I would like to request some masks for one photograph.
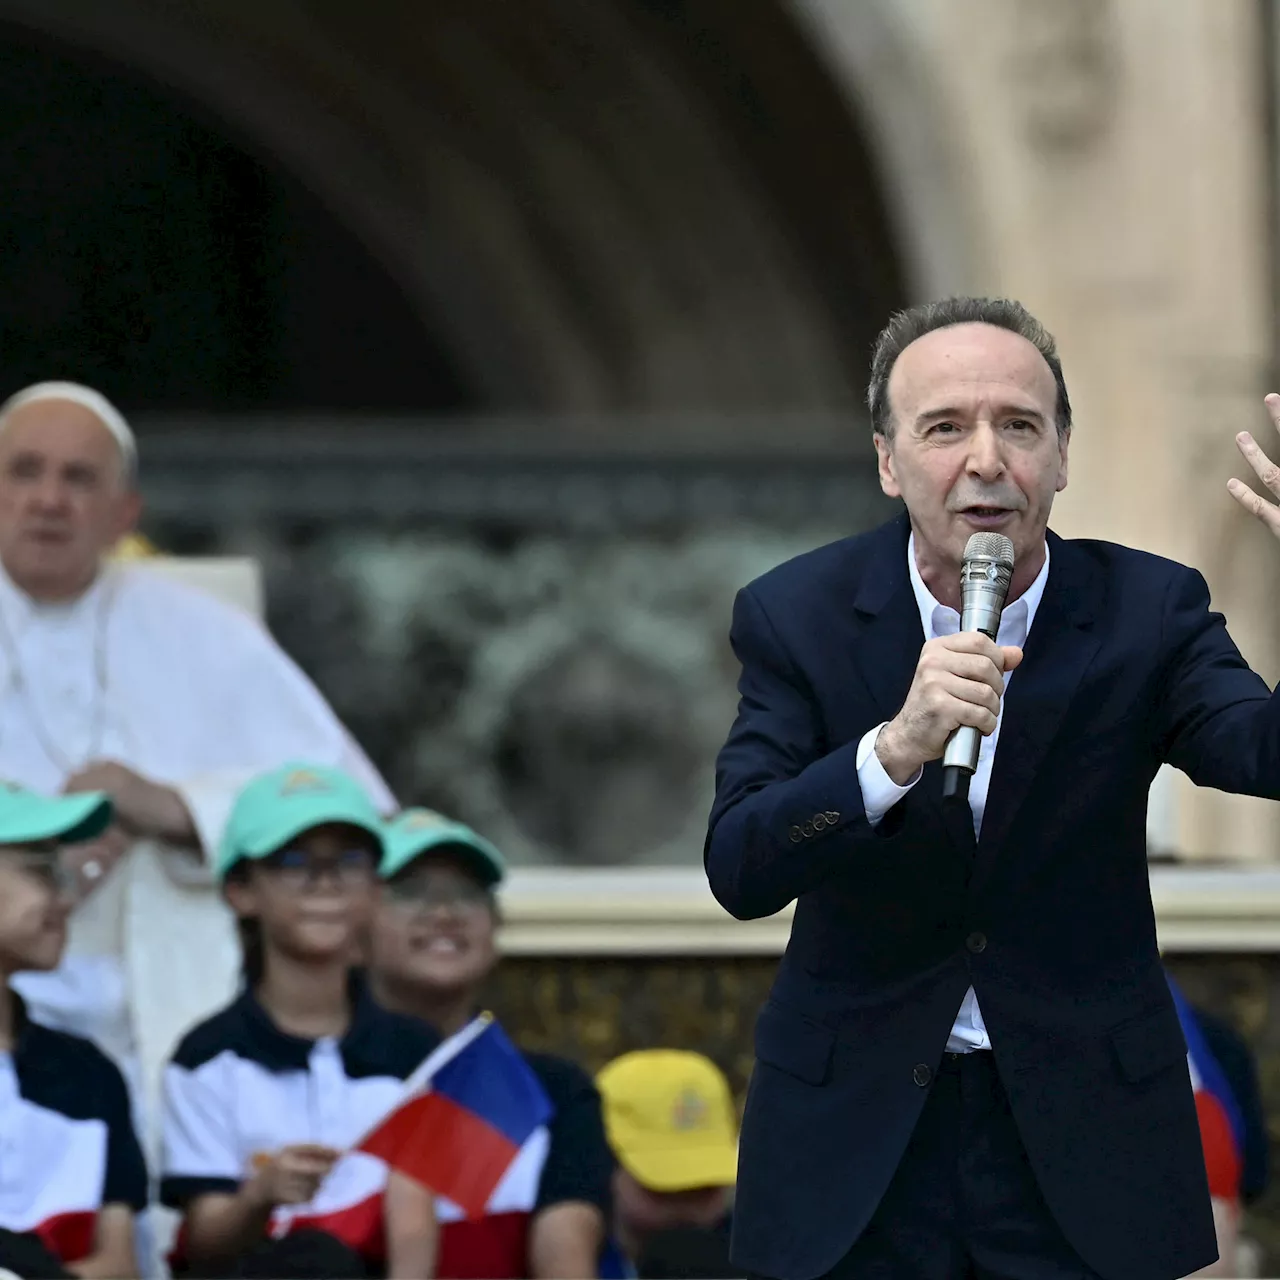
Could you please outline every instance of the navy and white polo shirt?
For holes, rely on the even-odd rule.
[[[255,1158],[294,1144],[315,1143],[346,1150],[391,1109],[400,1096],[403,1081],[439,1043],[439,1036],[424,1023],[381,1009],[358,981],[352,985],[353,1014],[349,1029],[341,1039],[307,1040],[282,1031],[249,991],[184,1036],[164,1074],[162,1202],[179,1210],[204,1193],[233,1193],[253,1174]],[[385,1257],[382,1205],[388,1167],[379,1159],[359,1152],[341,1158],[308,1205],[277,1208],[268,1230],[277,1237],[304,1227],[322,1229],[347,1243],[373,1262]]]
[[[123,1204],[138,1213],[147,1208],[149,1177],[133,1125],[129,1095],[119,1069],[89,1041],[32,1022],[22,1001],[14,994],[15,1007],[15,1041],[13,1054],[0,1054],[0,1226],[16,1232],[33,1232],[65,1263],[77,1261],[94,1251],[98,1211],[105,1205]]]

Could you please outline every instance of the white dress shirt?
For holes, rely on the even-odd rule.
[[[890,810],[918,782],[920,774],[901,787],[889,777],[873,748],[883,723],[868,731],[859,742],[856,758],[858,777],[868,822],[876,826]],[[1003,646],[1024,647],[1045,588],[1049,570],[1049,551],[1046,543],[1044,564],[1035,580],[1021,596],[1002,610],[997,642]],[[918,570],[913,533],[907,551],[909,573],[926,641],[959,632],[959,612],[936,601],[924,583]],[[968,989],[964,997],[946,1045],[948,1052],[965,1052],[991,1048],[991,1042],[973,988]],[[976,837],[980,832],[1003,715],[1003,702],[995,730],[981,741],[978,763],[967,793]],[[1004,674],[1006,690],[1013,673]]]

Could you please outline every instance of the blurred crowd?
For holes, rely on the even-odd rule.
[[[726,1277],[737,1153],[737,1103],[715,1063],[679,1047],[654,1046],[613,1060],[594,1079],[577,1063],[512,1047],[481,1007],[481,991],[496,964],[504,856],[480,834],[445,815],[400,804],[313,686],[255,620],[148,567],[110,556],[139,521],[136,440],[120,413],[96,392],[72,383],[32,386],[0,407],[0,935],[0,1266],[20,1276],[463,1277]],[[1241,1208],[1266,1186],[1266,1137],[1252,1061],[1239,1036],[1178,994],[1227,1273],[1233,1275]],[[410,1151],[386,1145],[387,1126],[426,1096],[437,1103],[409,1133]]]

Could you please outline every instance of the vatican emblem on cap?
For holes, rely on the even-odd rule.
[[[699,1128],[705,1124],[709,1110],[705,1099],[693,1089],[686,1089],[678,1097],[673,1108],[672,1115],[673,1127],[678,1130],[689,1130]]]
[[[403,815],[399,822],[401,829],[407,832],[416,832],[424,830],[453,825],[446,817],[432,810],[421,808],[417,808],[408,811]]]
[[[288,774],[282,783],[280,791],[282,795],[289,795],[302,791],[325,791],[329,789],[328,782],[314,771],[303,769],[297,769]]]

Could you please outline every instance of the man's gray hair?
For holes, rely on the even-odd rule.
[[[867,391],[867,400],[873,432],[889,437],[894,433],[888,394],[889,379],[898,358],[911,343],[933,331],[962,324],[981,323],[1005,329],[1029,341],[1041,354],[1053,375],[1057,389],[1054,418],[1059,437],[1065,437],[1070,431],[1072,419],[1071,406],[1054,338],[1022,304],[1012,300],[959,296],[915,305],[893,315],[876,340]]]

